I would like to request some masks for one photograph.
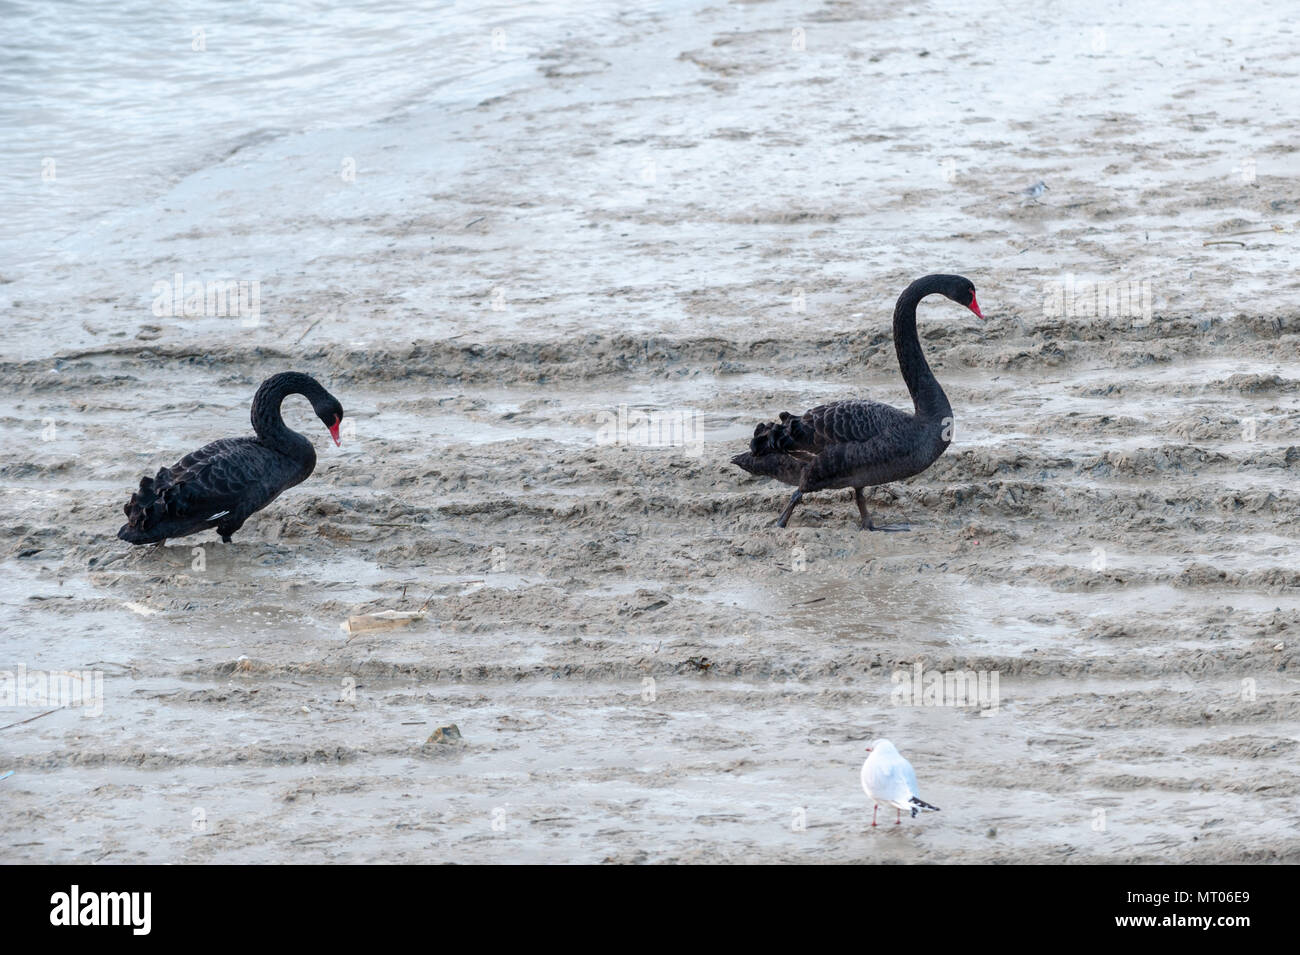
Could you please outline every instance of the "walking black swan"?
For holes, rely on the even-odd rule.
[[[286,427],[280,412],[284,397],[295,394],[305,396],[338,445],[339,431],[344,412],[340,402],[309,375],[287,371],[264,380],[252,402],[251,421],[257,436],[221,439],[185,456],[175,465],[159,470],[155,477],[142,477],[139,488],[124,507],[128,522],[119,529],[118,537],[133,544],[163,543],[166,539],[186,536],[215,527],[226,544],[250,516],[268,505],[283,491],[304,481],[314,471],[316,455],[310,439]]]
[[[923,355],[916,328],[916,307],[923,298],[936,292],[968,308],[983,320],[972,281],[957,275],[931,274],[914,281],[899,296],[894,311],[893,336],[900,369],[915,405],[912,415],[876,401],[852,400],[818,406],[797,417],[783,411],[779,421],[756,426],[749,452],[733,457],[732,462],[752,474],[771,477],[797,488],[777,523],[783,528],[805,493],[827,489],[852,488],[863,530],[909,530],[904,526],[875,526],[868,513],[862,489],[904,479],[926,470],[948,447],[952,433],[952,409]]]

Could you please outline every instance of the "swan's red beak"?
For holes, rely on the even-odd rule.
[[[340,426],[340,420],[337,415],[334,424],[329,427],[329,431],[336,445],[341,445],[339,432]]]
[[[972,299],[968,307],[982,320],[984,319],[975,296],[976,295],[972,294]]]

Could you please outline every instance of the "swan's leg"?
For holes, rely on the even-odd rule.
[[[802,490],[796,490],[787,506],[780,517],[777,523],[778,527],[785,528],[789,519],[791,516],[796,505],[800,502],[802,495]]]
[[[870,531],[893,532],[901,532],[910,531],[910,525],[890,525],[878,526],[874,525],[867,510],[863,488],[854,488],[854,495],[861,517],[860,529]]]
[[[241,528],[248,515],[238,512],[225,517],[216,524],[215,528],[221,537],[223,543],[231,543],[231,536]]]
[[[865,499],[862,487],[853,488],[853,497],[857,505],[861,519],[860,529],[870,529],[872,525],[866,506]]]

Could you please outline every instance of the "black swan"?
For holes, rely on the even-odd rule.
[[[863,488],[900,480],[923,472],[948,448],[952,433],[952,409],[923,355],[916,328],[916,308],[921,299],[936,292],[970,309],[983,320],[972,281],[957,275],[931,274],[914,281],[899,296],[894,311],[893,336],[900,369],[914,403],[913,415],[874,401],[852,400],[818,406],[797,417],[783,411],[779,421],[757,425],[748,453],[733,457],[732,462],[752,474],[771,477],[797,488],[777,523],[784,528],[804,493],[827,489],[852,488],[864,530],[908,530],[904,527],[874,526],[866,507]]]
[[[294,393],[305,396],[338,445],[339,429],[344,412],[340,402],[309,375],[287,371],[264,380],[253,399],[251,419],[257,438],[223,438],[185,456],[175,465],[159,470],[155,477],[142,477],[139,488],[124,507],[128,522],[119,529],[117,537],[133,544],[164,543],[166,539],[186,536],[215,527],[226,544],[249,516],[267,506],[283,491],[304,481],[314,471],[316,455],[310,439],[287,428],[280,413],[283,398]]]

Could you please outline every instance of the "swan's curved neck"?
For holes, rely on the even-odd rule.
[[[919,340],[916,323],[916,309],[922,298],[938,290],[923,279],[909,285],[897,300],[893,322],[893,338],[901,372],[913,400],[916,415],[940,420],[951,416],[951,407],[946,396],[932,372],[924,356]]]
[[[270,447],[283,450],[304,443],[310,448],[310,441],[304,436],[288,428],[282,418],[281,407],[284,398],[292,394],[302,394],[315,404],[316,400],[325,392],[323,388],[314,378],[294,371],[275,375],[265,380],[259,388],[254,398],[251,411],[251,423],[260,440]]]

